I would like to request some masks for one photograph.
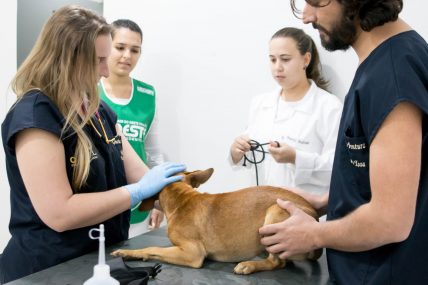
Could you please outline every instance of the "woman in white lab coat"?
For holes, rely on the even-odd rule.
[[[342,103],[337,97],[325,91],[328,82],[320,75],[320,64],[318,52],[313,40],[300,29],[287,27],[280,30],[272,36],[269,46],[269,54],[272,75],[280,87],[271,92],[260,95],[252,99],[249,115],[248,125],[246,131],[235,139],[230,148],[230,157],[233,164],[242,165],[245,159],[244,154],[251,160],[251,139],[261,144],[268,143],[264,148],[267,153],[264,160],[257,165],[260,185],[268,185],[300,188],[311,193],[322,194],[326,193],[329,187],[338,129],[342,108]],[[245,165],[254,167],[249,162]]]

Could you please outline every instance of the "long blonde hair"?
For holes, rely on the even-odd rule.
[[[90,10],[77,6],[71,5],[58,9],[45,24],[32,50],[17,72],[11,84],[13,89],[19,100],[30,90],[39,89],[54,102],[64,117],[65,121],[61,137],[66,133],[77,134],[77,143],[75,153],[76,162],[73,171],[72,187],[74,191],[78,192],[88,179],[92,146],[90,139],[83,130],[84,126],[95,113],[99,106],[100,101],[97,91],[98,69],[98,61],[95,48],[95,42],[98,36],[111,34],[111,27],[103,17]],[[87,102],[83,115],[79,116],[83,102]]]

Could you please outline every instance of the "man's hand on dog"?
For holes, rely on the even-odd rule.
[[[278,254],[280,259],[286,259],[294,255],[307,252],[319,248],[317,245],[315,232],[319,224],[314,218],[308,215],[298,208],[293,203],[279,199],[276,201],[280,207],[290,213],[290,217],[282,222],[263,226],[259,230],[260,235],[262,235],[261,243],[266,246],[266,250],[271,253]]]

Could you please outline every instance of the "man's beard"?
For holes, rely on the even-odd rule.
[[[331,31],[328,31],[323,27],[314,23],[312,24],[314,28],[324,33],[324,35],[320,35],[321,43],[323,47],[329,51],[343,50],[347,50],[354,42],[357,34],[356,29],[354,22],[346,19],[342,16],[341,20],[336,23],[333,27]]]

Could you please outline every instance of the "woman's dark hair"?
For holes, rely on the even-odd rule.
[[[111,33],[113,38],[114,38],[115,32],[117,29],[122,28],[126,28],[134,32],[136,32],[139,34],[140,34],[141,39],[143,39],[143,34],[141,29],[138,24],[137,24],[131,20],[127,19],[119,19],[110,24],[113,28]]]
[[[317,86],[325,90],[329,89],[328,88],[328,82],[321,74],[321,67],[319,55],[317,48],[314,42],[310,36],[306,34],[303,30],[297,28],[289,27],[281,29],[274,34],[271,39],[278,38],[292,38],[296,43],[298,49],[301,55],[305,55],[308,51],[311,55],[311,59],[309,64],[306,68],[306,74],[307,78],[311,79],[315,82]]]
[[[356,22],[357,19],[362,29],[367,32],[378,26],[381,26],[386,23],[397,20],[399,14],[402,10],[403,6],[403,0],[337,0],[344,8],[344,17],[349,21]],[[326,3],[327,4],[320,5],[319,0],[304,0],[310,5],[316,7],[326,6],[330,4],[331,0]],[[294,14],[298,15],[302,13],[296,6],[295,0],[289,0]]]

